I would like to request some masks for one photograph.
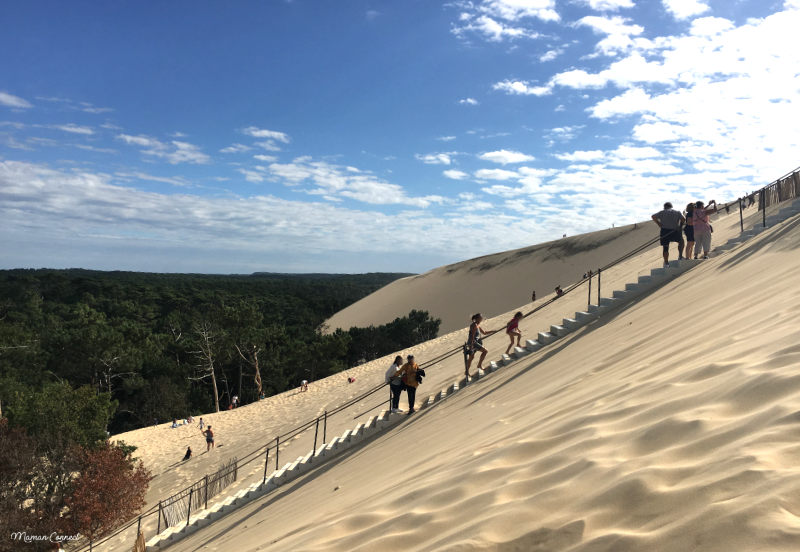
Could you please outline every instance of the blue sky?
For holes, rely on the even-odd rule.
[[[0,207],[1,268],[42,267],[212,273],[422,271],[451,262],[649,218],[664,201],[729,200],[763,185],[800,165],[800,51],[794,38],[800,25],[800,0],[543,0],[405,1],[69,2],[4,2],[0,19]]]

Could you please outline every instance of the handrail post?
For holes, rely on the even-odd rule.
[[[323,444],[327,443],[326,437],[327,423],[327,410],[324,411],[323,426]]]
[[[208,475],[206,474],[204,478],[205,484],[205,493],[204,491],[205,498],[204,496],[205,509],[209,508],[208,507]]]
[[[265,458],[265,462],[263,478],[262,485],[266,482],[268,466],[269,456],[269,446],[267,446]]]
[[[319,416],[316,420],[315,429],[314,446],[312,452],[312,458],[316,457],[318,433],[319,425],[320,418],[319,420]]]
[[[137,539],[138,537],[138,536],[141,532],[141,522],[142,516],[140,515],[138,519],[137,530]]]
[[[279,466],[279,442],[280,437],[278,435],[276,438],[276,468],[274,469],[278,470]]]
[[[766,189],[761,189],[761,198],[760,204],[762,211],[762,227],[766,229]]]
[[[740,197],[738,201],[739,206],[740,222],[740,229],[742,233],[743,231],[743,204],[742,206],[743,201]]]
[[[187,512],[187,520],[186,525],[188,528],[190,521],[191,509],[192,505],[193,493],[194,490],[192,486],[192,488],[190,488],[189,500]]]
[[[160,530],[162,511],[162,501],[159,501],[159,505],[158,520],[157,534],[161,533],[160,532]]]
[[[601,296],[601,273],[602,269],[600,268],[599,267],[597,274],[598,278],[597,283],[598,281],[598,288],[597,297],[598,305],[600,304]]]
[[[589,272],[589,278],[587,306],[587,311],[591,304],[591,297],[592,281],[592,277],[593,275],[591,269]]]
[[[798,172],[794,172],[793,174],[794,186],[794,196],[795,198],[800,197],[800,173]]]

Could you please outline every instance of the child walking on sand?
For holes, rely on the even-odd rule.
[[[516,344],[519,348],[522,335],[518,327],[519,323],[523,317],[523,312],[517,312],[514,316],[508,323],[506,327],[506,332],[510,339],[510,343],[506,349],[505,354],[509,354],[510,351],[514,345],[514,338],[516,337],[517,342]]]

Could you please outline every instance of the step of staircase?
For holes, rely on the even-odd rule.
[[[532,352],[539,350],[542,346],[543,345],[539,342],[534,340],[527,340],[526,343],[526,349],[527,349]]]
[[[551,343],[557,339],[557,336],[552,334],[548,332],[539,332],[538,334],[537,341],[543,345],[547,345]]]

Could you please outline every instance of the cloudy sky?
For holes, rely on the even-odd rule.
[[[0,27],[0,267],[63,267],[176,272],[248,273],[253,271],[308,272],[422,271],[451,262],[648,218],[665,201],[728,200],[768,183],[800,164],[800,47],[800,0],[341,0],[113,2],[4,1]]]

